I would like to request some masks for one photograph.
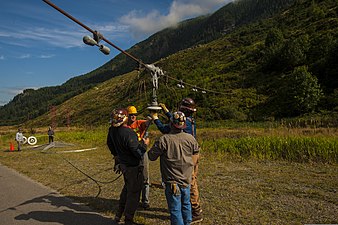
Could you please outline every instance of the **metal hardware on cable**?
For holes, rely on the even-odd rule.
[[[152,100],[151,104],[146,108],[149,110],[159,110],[163,109],[158,105],[157,99],[157,95],[156,92],[158,88],[158,79],[159,77],[164,75],[164,73],[160,68],[155,66],[152,64],[146,64],[146,68],[151,72],[153,88]]]
[[[178,87],[184,89],[185,87],[182,80],[181,79],[179,84],[177,84]]]
[[[42,0],[46,3],[67,17],[87,30],[93,34],[93,38],[89,37],[91,36],[86,36],[83,38],[83,42],[88,45],[93,46],[98,46],[100,51],[107,55],[109,54],[110,50],[109,48],[103,45],[99,45],[99,43],[102,39],[104,41],[125,55],[130,58],[137,62],[139,66],[142,66],[148,70],[149,70],[152,76],[153,90],[152,102],[151,103],[148,108],[150,110],[161,110],[161,107],[158,106],[157,99],[156,91],[158,88],[158,77],[164,74],[162,70],[159,68],[151,64],[151,65],[143,63],[141,60],[135,57],[129,53],[123,50],[105,38],[102,34],[97,31],[92,30],[92,29],[85,25],[75,18],[48,0]]]

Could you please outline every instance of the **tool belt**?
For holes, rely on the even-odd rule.
[[[171,182],[169,183],[168,181],[167,185],[170,189],[172,194],[176,196],[180,195],[181,193],[180,188],[186,188],[189,186],[185,185],[182,185],[178,184],[175,182]]]

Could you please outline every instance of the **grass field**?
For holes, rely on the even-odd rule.
[[[308,128],[304,129],[296,128],[203,128],[198,131],[198,140],[202,147],[199,176],[199,183],[204,219],[203,224],[338,224],[338,166],[337,145],[338,130],[334,128]],[[76,128],[57,128],[55,141],[74,144],[72,146],[57,148],[51,148],[42,152],[43,147],[37,148],[26,148],[21,152],[9,152],[9,142],[13,141],[16,129],[7,127],[0,129],[0,163],[12,168],[28,176],[37,181],[58,191],[64,195],[87,204],[94,209],[105,215],[113,218],[118,202],[118,197],[122,187],[122,178],[112,182],[117,176],[112,172],[113,161],[105,142],[107,127],[94,129]],[[160,181],[159,162],[150,162],[151,180],[153,184],[150,191],[151,209],[146,211],[138,209],[136,220],[147,224],[169,224],[169,220],[164,192],[158,185]],[[46,129],[36,129],[34,135],[38,137],[38,144],[47,144]],[[149,136],[153,139],[160,134],[152,129]],[[66,152],[70,150],[87,149],[96,148],[82,152]],[[24,133],[30,133],[27,128]]]

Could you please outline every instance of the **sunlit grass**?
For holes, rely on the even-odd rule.
[[[246,137],[234,139],[226,138],[207,140],[203,140],[202,147],[206,151],[227,153],[233,156],[237,156],[248,159],[249,158],[269,160],[285,160],[297,162],[313,162],[334,163],[338,163],[338,139],[333,137],[280,137],[272,136],[268,137]]]
[[[208,128],[198,129],[198,141],[202,147],[199,174],[199,185],[203,210],[204,220],[203,224],[209,225],[220,224],[274,224],[337,223],[338,207],[336,192],[338,178],[337,157],[337,129],[287,128],[251,127],[225,128]],[[0,130],[0,145],[2,150],[0,154],[0,163],[6,165],[55,190],[70,198],[86,204],[95,210],[109,217],[113,218],[117,209],[119,196],[123,182],[121,178],[110,184],[117,176],[112,170],[113,159],[106,145],[106,138],[108,126],[97,127],[77,128],[57,128],[55,134],[55,141],[73,144],[63,148],[52,148],[44,152],[39,149],[33,149],[26,145],[22,152],[8,152],[8,143],[14,140],[16,128]],[[155,185],[151,187],[150,198],[151,209],[148,211],[138,210],[135,219],[148,225],[155,224],[168,224],[168,213],[163,189],[157,189]],[[150,162],[150,177],[152,183],[160,183],[159,161]],[[47,128],[38,128],[34,135],[38,137],[38,145],[48,144]],[[150,130],[151,144],[160,134],[153,125]],[[96,148],[94,150],[77,153],[64,153],[68,150]],[[103,182],[98,184],[83,174],[78,169],[97,181]],[[30,136],[29,129],[24,128],[24,132]]]

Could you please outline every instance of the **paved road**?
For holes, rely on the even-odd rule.
[[[61,225],[112,225],[116,224],[112,220],[97,213],[82,205],[74,203],[69,199],[46,187],[20,174],[15,171],[0,164],[0,225]]]

